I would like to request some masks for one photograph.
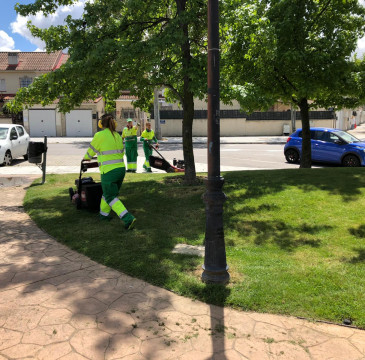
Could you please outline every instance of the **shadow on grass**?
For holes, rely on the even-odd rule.
[[[321,242],[318,240],[305,238],[306,235],[314,235],[321,231],[331,229],[331,227],[326,225],[320,226],[313,226],[306,224],[295,226],[289,225],[283,222],[277,221],[244,221],[246,222],[232,224],[235,230],[244,237],[253,237],[253,240],[256,245],[263,245],[271,242],[276,244],[279,248],[290,252],[301,246],[307,245],[316,248],[320,246]]]
[[[365,187],[364,169],[360,168],[324,168],[322,169],[304,169],[259,171],[249,172],[230,172],[224,174],[225,182],[224,191],[228,192],[240,189],[245,189],[244,198],[251,199],[259,198],[264,195],[279,193],[289,187],[295,187],[307,193],[318,190],[324,191],[331,195],[340,195],[345,202],[358,200],[358,196],[362,194],[361,190]],[[240,201],[244,200],[241,197]]]
[[[359,238],[365,238],[365,224],[361,225],[356,229],[357,228],[350,228],[349,230],[350,234]]]
[[[343,202],[357,201],[362,194],[365,187],[365,180],[362,169],[332,168],[318,169],[282,170],[246,172],[230,172],[224,174],[225,184],[223,190],[228,196],[224,212],[226,227],[238,235],[227,240],[227,245],[238,246],[237,241],[250,237],[256,245],[263,245],[270,242],[275,244],[280,248],[286,251],[291,252],[302,246],[308,246],[316,248],[321,247],[321,242],[315,236],[321,232],[333,229],[326,224],[314,225],[308,223],[296,225],[274,220],[270,217],[270,211],[274,215],[276,211],[282,211],[275,202],[275,197],[281,192],[291,188],[300,189],[311,200],[317,198],[315,192],[322,191],[330,195],[336,195],[341,197]],[[272,196],[274,201],[256,206],[245,205],[246,200],[258,200],[264,196]],[[353,234],[365,236],[365,226],[358,229],[353,229]],[[296,208],[288,209],[288,215],[295,213]],[[253,213],[258,220],[253,220],[248,216]],[[241,221],[243,214],[249,220]]]
[[[352,258],[348,259],[344,259],[344,261],[348,263],[353,264],[365,263],[365,248],[354,248],[353,251],[358,253],[357,256],[353,256]]]

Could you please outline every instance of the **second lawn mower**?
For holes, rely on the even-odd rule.
[[[173,164],[175,165],[171,165],[153,145],[149,144],[150,147],[157,152],[157,154],[161,157],[156,157],[152,155],[150,155],[149,160],[150,166],[157,169],[165,171],[168,173],[183,172],[185,171],[185,165],[183,160],[178,160],[174,159]]]

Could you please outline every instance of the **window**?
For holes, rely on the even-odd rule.
[[[315,131],[314,140],[315,138],[315,140],[326,141],[327,137],[327,132],[323,131]]]
[[[24,76],[26,77],[20,78],[20,85],[21,89],[23,87],[28,87],[32,82],[32,78],[31,78],[27,76]]]
[[[315,139],[315,132],[314,131],[310,131],[311,139]],[[302,132],[301,130],[298,134],[298,137],[302,137]]]
[[[329,133],[329,137],[326,141],[333,143],[339,142],[340,140],[338,136],[332,133]]]
[[[126,119],[131,118],[132,120],[135,116],[135,112],[134,109],[129,109],[127,110],[123,110],[123,118]]]
[[[316,131],[315,138],[313,139],[318,140],[320,140],[321,141],[335,143],[335,142],[340,140],[338,136],[331,132],[325,131]]]
[[[0,128],[0,140],[5,140],[7,136],[8,132],[8,128]]]
[[[18,138],[18,135],[14,126],[11,130],[10,135],[10,139],[14,137],[14,138]]]
[[[5,79],[0,79],[0,91],[6,91],[6,86]]]
[[[20,126],[15,127],[17,128],[18,133],[20,137],[24,135],[24,131],[22,127]]]

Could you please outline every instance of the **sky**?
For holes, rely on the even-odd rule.
[[[35,0],[0,0],[0,51],[24,51],[22,52],[44,51],[44,43],[39,39],[32,37],[26,26],[27,21],[31,20],[33,24],[40,28],[45,28],[51,25],[58,25],[62,24],[64,19],[69,15],[76,18],[81,16],[83,9],[83,5],[86,0],[80,0],[73,6],[64,6],[59,8],[56,13],[46,18],[40,14],[35,16],[23,17],[17,14],[14,9],[15,3],[26,4],[33,3]],[[365,53],[365,38],[359,40],[357,52],[359,56]],[[358,0],[364,5],[365,5],[365,0]]]
[[[76,18],[81,16],[85,0],[80,0],[73,6],[64,6],[58,9],[56,13],[46,17],[40,15],[25,17],[18,15],[14,9],[15,3],[25,4],[34,3],[34,0],[0,0],[0,51],[21,51],[25,52],[44,51],[44,43],[39,39],[32,37],[26,26],[28,20],[31,20],[33,24],[40,28],[46,28],[52,25],[60,25],[69,14]]]

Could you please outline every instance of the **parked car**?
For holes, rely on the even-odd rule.
[[[24,127],[20,125],[8,124],[0,124],[0,165],[11,165],[13,159],[23,156],[26,161],[28,158],[28,152],[29,136]]]
[[[345,131],[329,128],[310,128],[311,140],[311,154],[313,162],[318,162],[338,164],[347,167],[352,167],[365,166],[365,140],[360,140]],[[284,155],[288,163],[298,163],[300,160],[302,148],[302,129],[297,129],[287,140],[287,142],[284,148]]]

